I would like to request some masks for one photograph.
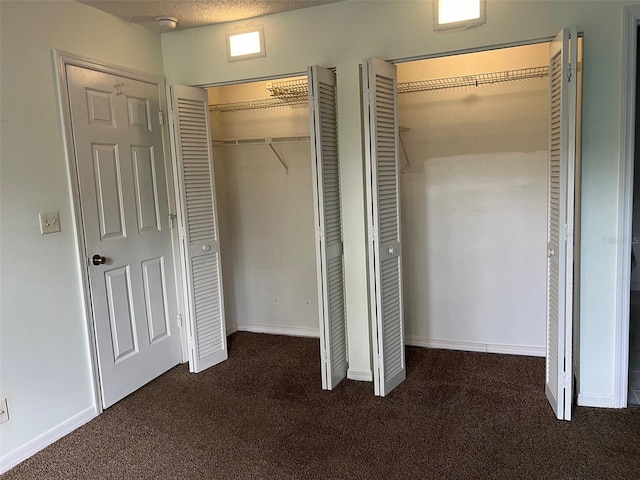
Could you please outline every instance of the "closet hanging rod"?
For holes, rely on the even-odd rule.
[[[274,143],[291,143],[306,142],[310,140],[310,136],[284,136],[282,137],[265,137],[243,138],[215,139],[211,141],[214,146],[234,145],[254,145]]]
[[[212,140],[212,145],[215,146],[261,145],[268,145],[273,154],[275,155],[285,170],[285,174],[288,174],[288,165],[278,151],[274,148],[274,143],[298,143],[310,141],[310,136],[289,136],[287,137],[268,137],[246,138],[218,139]]]
[[[549,74],[549,66],[535,67],[495,72],[452,77],[435,79],[416,81],[398,83],[398,93],[409,93],[459,87],[484,85],[489,84],[547,77]]]

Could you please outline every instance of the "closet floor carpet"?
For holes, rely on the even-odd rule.
[[[386,398],[374,398],[372,383],[344,381],[332,393],[320,390],[319,340],[236,332],[229,339],[230,360],[199,374],[190,374],[186,365],[178,366],[110,408],[95,419],[3,475],[3,479],[429,479],[453,478],[458,479],[631,479],[640,477],[640,409],[615,410],[575,407],[573,422],[557,421],[544,395],[544,359],[493,354],[407,348],[408,379]]]

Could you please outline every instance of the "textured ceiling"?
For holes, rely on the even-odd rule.
[[[178,20],[176,30],[193,28],[218,23],[243,20],[259,16],[336,2],[341,0],[77,0],[81,3],[89,5],[123,19],[157,31],[167,31],[157,24],[156,17],[172,17]]]

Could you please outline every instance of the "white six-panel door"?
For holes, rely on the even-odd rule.
[[[316,250],[318,277],[322,378],[322,388],[330,390],[346,377],[348,366],[347,354],[344,286],[344,272],[340,191],[336,97],[336,75],[333,71],[312,65],[308,70],[309,89],[311,149],[316,235]]]
[[[385,396],[406,378],[405,357],[403,331],[402,254],[400,223],[400,191],[398,154],[397,99],[397,75],[395,66],[381,60],[369,58],[363,62],[363,88],[367,209],[368,240],[369,285],[374,373],[374,390],[376,395]]]
[[[207,95],[206,91],[200,88],[173,85],[170,90],[172,107],[173,137],[177,160],[176,164],[179,198],[181,249],[188,309],[187,320],[191,371],[196,373],[223,361],[228,358],[219,238]]]
[[[550,130],[548,200],[547,324],[546,395],[558,419],[570,420],[572,403],[572,338],[573,316],[573,267],[575,188],[577,74],[577,30],[563,29],[552,42],[550,48]]]
[[[95,329],[103,407],[108,407],[180,362],[180,340],[176,318],[176,304],[163,143],[159,117],[159,94],[157,85],[134,80],[75,66],[67,65],[66,72],[86,250],[89,255],[87,264]]]

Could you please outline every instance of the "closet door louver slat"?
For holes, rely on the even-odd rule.
[[[558,419],[571,420],[572,386],[573,258],[574,197],[576,134],[576,109],[577,93],[575,72],[577,63],[577,34],[575,30],[564,29],[552,42],[550,50],[550,103],[548,185],[548,240],[547,279],[547,344],[546,367],[546,395]]]
[[[310,112],[310,128],[314,199],[314,209],[317,233],[316,240],[316,252],[318,268],[318,284],[320,327],[322,358],[322,387],[331,391],[342,379],[346,378],[348,366],[344,288],[344,273],[340,193],[336,96],[336,76],[333,71],[312,65],[308,69]]]
[[[366,155],[368,228],[369,232],[368,249],[374,368],[374,387],[376,395],[385,396],[406,378],[403,330],[402,277],[398,148],[397,105],[397,76],[395,66],[377,59],[366,59],[363,65],[365,120],[365,149]]]
[[[197,373],[228,358],[226,336],[219,241],[210,136],[207,95],[203,89],[173,85],[171,89],[177,174],[179,185],[182,241],[181,248],[184,260],[183,271],[188,300],[187,322],[190,348],[190,370]]]

